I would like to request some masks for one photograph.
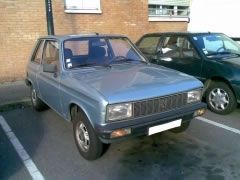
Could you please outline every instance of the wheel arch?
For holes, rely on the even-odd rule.
[[[206,94],[206,88],[207,90],[209,86],[214,82],[222,82],[228,85],[228,86],[232,91],[235,97],[236,97],[235,91],[234,91],[233,87],[232,87],[230,82],[226,79],[222,77],[217,76],[213,76],[215,77],[212,77],[206,80],[204,84],[204,97]]]
[[[73,116],[74,114],[72,113],[82,113],[82,115],[86,116],[86,117],[91,125],[92,125],[93,128],[94,126],[88,113],[87,114],[87,110],[84,108],[85,107],[75,102],[71,102],[69,105],[69,118],[72,123],[73,121]]]
[[[31,85],[32,87],[32,81],[29,79],[25,79],[25,84],[30,87]]]

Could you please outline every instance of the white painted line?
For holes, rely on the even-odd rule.
[[[0,116],[0,124],[6,134],[8,138],[11,142],[17,152],[19,156],[23,162],[30,175],[32,176],[33,180],[43,180],[45,179],[32,160],[24,148],[21,144],[18,139],[15,135],[13,131],[12,131],[10,127],[2,116]]]
[[[195,118],[202,121],[213,125],[224,129],[240,135],[240,130],[227,126],[220,123],[215,122],[211,120],[207,119],[203,117],[197,117]]]

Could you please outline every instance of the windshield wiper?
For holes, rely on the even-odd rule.
[[[78,64],[74,66],[73,65],[70,69],[81,67],[89,67],[87,66],[91,67],[89,66],[95,66],[97,64],[95,63],[86,63],[84,64]]]
[[[109,64],[113,63],[124,62],[135,62],[148,63],[146,62],[141,60],[137,60],[129,58],[122,56],[117,56],[113,58],[112,58],[109,63]]]
[[[100,65],[102,64],[92,63],[87,63],[83,64],[79,64],[71,67],[70,69],[81,67],[86,67],[97,66],[110,67],[112,67],[108,64],[104,64]]]

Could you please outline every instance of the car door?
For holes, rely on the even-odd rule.
[[[60,71],[59,65],[60,67],[59,60],[59,43],[55,40],[46,40],[45,43],[44,47],[43,52],[42,64],[38,74],[37,73],[37,78],[39,87],[40,95],[43,101],[45,102],[52,108],[58,112],[61,113],[62,108],[60,98],[59,92],[60,80]],[[51,64],[56,65],[56,72],[52,73],[53,72],[44,72],[43,68],[44,64]]]
[[[152,36],[145,36],[140,39],[136,44],[137,46],[140,50],[145,56],[149,61],[154,63],[155,59],[156,61],[157,48],[159,44],[161,36],[159,35],[154,35]]]
[[[27,72],[27,77],[31,82],[33,87],[36,89],[38,95],[39,93],[39,92],[37,80],[37,73],[39,72],[41,65],[42,57],[42,53],[44,44],[44,40],[39,40],[36,45],[35,50],[34,50],[30,61],[28,65]]]
[[[163,40],[159,48],[161,53],[158,57],[158,64],[177,70],[194,76],[199,78],[201,75],[202,60],[201,59],[197,52],[194,48],[192,44],[186,36],[170,35],[166,35]]]

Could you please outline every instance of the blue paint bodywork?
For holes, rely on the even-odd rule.
[[[64,67],[63,48],[64,41],[75,36],[50,36],[39,39],[45,41],[43,40],[53,39],[60,43],[60,49],[59,53],[60,61],[58,73],[51,73],[43,72],[42,64],[36,64],[30,60],[27,67],[27,80],[37,91],[38,97],[47,104],[65,119],[71,121],[70,108],[72,104],[79,106],[87,116],[90,122],[95,129],[102,132],[105,127],[109,126],[109,124],[106,120],[106,111],[107,105],[125,102],[131,102],[185,92],[196,89],[201,89],[203,86],[201,82],[195,78],[186,74],[160,66],[141,62],[128,62],[116,64],[112,64],[111,67],[104,66],[84,67],[73,69],[67,69]],[[197,109],[203,107],[202,103],[198,102],[196,106],[192,105],[192,110],[190,106],[181,108],[181,112],[176,110],[172,112],[162,119],[180,118],[177,113],[184,115],[191,114]],[[145,121],[161,120],[159,114],[157,114],[145,118],[141,117],[140,120],[136,120],[136,122]],[[139,50],[135,49],[143,59],[145,59]],[[134,126],[134,120],[130,119],[131,122]],[[122,124],[119,128],[123,126],[127,127],[126,124]],[[109,36],[104,36],[102,37],[106,38]],[[115,36],[119,38],[123,36]]]

